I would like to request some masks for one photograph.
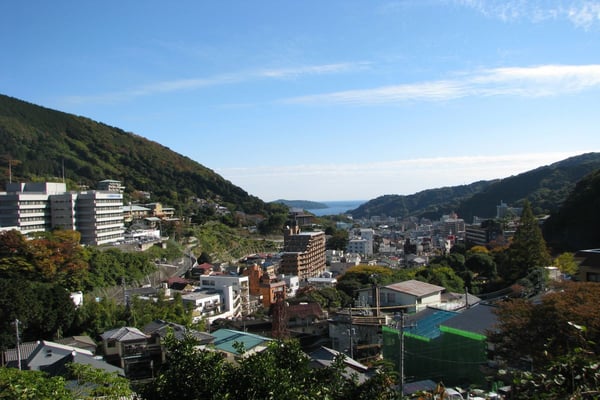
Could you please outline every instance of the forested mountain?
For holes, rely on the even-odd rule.
[[[385,195],[369,201],[352,211],[351,213],[354,218],[359,218],[373,216],[389,216],[396,217],[421,216],[437,218],[443,214],[451,212],[458,208],[461,200],[468,198],[483,190],[494,183],[494,181],[480,181],[468,185],[464,185],[425,190],[411,195]]]
[[[438,219],[442,214],[456,211],[460,217],[470,222],[474,216],[485,217],[494,217],[497,205],[502,201],[512,206],[521,206],[525,199],[529,200],[536,214],[556,212],[574,188],[576,183],[586,175],[600,168],[600,153],[588,153],[573,157],[517,175],[492,181],[482,181],[467,185],[426,190],[410,195],[386,195],[367,202],[352,212],[353,217],[366,217],[370,215],[381,215],[398,217],[421,216]]]
[[[9,159],[11,164],[13,181],[49,180],[64,176],[70,186],[83,184],[93,188],[99,180],[113,179],[122,181],[128,194],[137,191],[146,191],[152,193],[153,201],[163,201],[172,206],[176,206],[192,197],[197,197],[221,202],[250,213],[264,213],[270,206],[236,186],[211,170],[192,160],[179,154],[160,144],[131,133],[85,118],[49,109],[6,96],[0,94],[0,162],[3,166],[0,187],[8,180]]]
[[[502,179],[466,200],[462,201],[460,207],[456,210],[459,215],[467,221],[471,221],[473,216],[486,217],[495,217],[496,207],[501,201],[513,206],[521,206],[524,200],[528,199],[532,206],[535,214],[547,214],[557,211],[575,187],[576,183],[588,174],[600,168],[600,153],[588,153],[573,157],[517,175]]]
[[[544,223],[544,236],[549,245],[556,251],[573,250],[600,247],[600,204],[600,170],[596,170],[579,181],[574,189],[559,210],[551,215],[549,219]]]

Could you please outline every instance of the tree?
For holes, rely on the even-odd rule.
[[[91,400],[99,398],[125,398],[132,395],[133,391],[131,390],[129,380],[114,373],[110,373],[85,364],[71,363],[67,364],[68,372],[68,378],[76,381],[77,385],[71,385],[73,395],[78,399],[87,399]]]
[[[489,339],[495,346],[497,354],[511,365],[518,365],[525,359],[531,359],[531,367],[535,370],[542,370],[560,357],[568,355],[575,347],[586,348],[597,356],[600,352],[600,317],[597,312],[597,300],[600,295],[600,287],[597,283],[577,282],[566,282],[559,286],[557,291],[544,295],[540,303],[534,303],[525,299],[514,299],[501,304],[497,311],[498,321],[497,330],[490,335]],[[586,326],[585,337],[580,336],[573,326]]]
[[[545,267],[551,265],[551,259],[540,229],[539,224],[532,211],[531,204],[525,200],[519,225],[516,231],[512,241],[507,251],[510,264],[509,276],[507,278],[513,282],[530,274],[532,270]]]
[[[263,351],[247,354],[241,342],[234,346],[238,352],[235,363],[228,362],[219,352],[198,349],[196,340],[189,336],[179,341],[170,335],[166,338],[167,360],[154,381],[142,388],[142,395],[149,400],[169,398],[186,399],[277,399],[285,398],[309,400],[326,399],[334,400],[357,399],[392,399],[394,394],[395,376],[391,370],[382,367],[374,377],[361,383],[354,377],[346,374],[342,356],[338,357],[331,365],[323,368],[312,368],[308,357],[302,350],[298,342],[294,340],[272,340]]]
[[[417,271],[416,278],[427,282],[428,283],[444,287],[449,291],[461,293],[464,292],[465,285],[463,279],[457,275],[455,271],[451,268],[446,266],[433,264]]]
[[[331,236],[327,239],[326,248],[332,250],[343,250],[345,251],[348,245],[349,240],[348,231],[344,230],[334,230]]]
[[[488,253],[478,252],[468,254],[466,259],[465,266],[468,270],[478,274],[480,274],[491,279],[495,278],[497,274],[496,264],[492,256]]]
[[[13,368],[0,367],[0,399],[38,400],[73,400],[74,398],[71,392],[65,386],[65,380],[61,377],[50,377],[46,374],[40,371],[23,370],[23,371]]]
[[[562,273],[573,276],[577,275],[578,269],[578,263],[575,261],[574,254],[569,252],[565,252],[556,257],[553,262],[553,265],[559,269]]]
[[[69,332],[75,319],[75,307],[70,297],[70,293],[61,286],[42,282],[31,282],[24,280],[0,279],[0,347],[14,347],[14,327],[10,324],[18,318],[22,323],[22,337],[24,341],[30,341],[44,339],[53,339],[62,333]]]
[[[229,364],[221,353],[207,350],[201,350],[197,349],[198,341],[191,336],[185,336],[182,340],[178,340],[171,334],[165,338],[164,344],[167,352],[166,361],[158,372],[156,379],[142,388],[141,393],[146,400],[176,399],[219,399],[230,398],[227,394],[230,387],[238,378],[232,374],[233,364]]]
[[[570,335],[577,338],[577,344],[565,354],[559,356],[552,360],[543,368],[535,371],[511,370],[500,370],[499,378],[507,382],[511,384],[511,398],[521,400],[534,398],[545,399],[598,399],[600,395],[600,374],[597,354],[591,350],[595,343],[587,340],[587,326],[569,323],[571,330]]]

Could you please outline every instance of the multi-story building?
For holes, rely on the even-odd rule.
[[[284,236],[284,249],[279,272],[288,275],[297,275],[302,282],[311,277],[319,277],[326,269],[325,244],[326,241],[324,232],[300,232],[299,228],[295,227],[286,232]]]
[[[373,247],[372,242],[366,239],[358,238],[354,238],[349,240],[346,249],[347,253],[355,253],[364,256],[373,255]]]
[[[248,276],[209,275],[203,275],[199,277],[200,289],[211,289],[220,293],[223,313],[220,317],[239,317],[250,313],[250,304],[249,281]]]
[[[120,192],[100,191],[67,192],[65,183],[11,183],[7,184],[7,191],[0,194],[0,227],[11,227],[25,234],[42,231],[47,231],[57,228],[69,230],[78,230],[81,234],[81,240],[82,244],[98,245],[123,240],[124,236],[123,213],[123,196]]]

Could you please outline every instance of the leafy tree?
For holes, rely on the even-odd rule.
[[[556,257],[553,262],[553,265],[557,267],[562,273],[573,276],[577,275],[578,269],[578,263],[575,261],[574,254],[569,252],[565,252]]]
[[[24,280],[16,280],[0,279],[0,347],[14,347],[14,328],[11,324],[17,319],[22,322],[22,340],[29,341],[44,339],[52,339],[71,330],[75,316],[75,307],[68,292],[61,286],[47,283],[31,282]]]
[[[128,314],[128,324],[135,326],[143,326],[154,320],[159,319],[181,324],[186,326],[191,324],[192,318],[191,310],[185,308],[180,293],[175,294],[173,300],[166,299],[159,293],[158,298],[154,301],[145,300],[135,297],[129,301]]]
[[[480,274],[491,279],[495,278],[497,275],[497,271],[496,264],[493,258],[489,253],[480,252],[468,253],[466,260],[465,266],[468,270],[478,274]]]
[[[344,230],[334,230],[329,238],[327,239],[326,248],[332,250],[343,250],[345,251],[348,245],[349,240],[348,231]]]
[[[589,347],[594,344],[586,340],[587,327],[570,323],[574,336],[578,336],[581,344],[571,349],[564,355],[557,357],[542,369],[537,371],[507,370],[500,370],[499,378],[511,384],[511,398],[524,400],[533,398],[546,399],[598,399],[600,395],[600,372],[598,366],[598,357]]]
[[[118,304],[112,299],[105,296],[100,299],[96,299],[90,295],[86,295],[82,306],[77,311],[74,330],[86,333],[93,338],[98,338],[100,334],[110,329],[127,325],[127,321],[128,315],[124,306]]]
[[[550,255],[540,229],[539,224],[532,211],[531,204],[525,200],[519,225],[516,231],[507,253],[511,265],[510,268],[508,279],[513,282],[529,274],[533,270],[537,268],[542,268],[551,265],[551,260]]]
[[[131,390],[129,381],[125,378],[121,377],[114,373],[110,373],[85,364],[72,363],[67,365],[68,369],[68,378],[76,381],[78,385],[72,385],[72,392],[75,398],[80,399],[87,399],[91,400],[99,398],[125,398],[133,395],[133,391]]]
[[[589,349],[597,358],[600,348],[600,318],[597,312],[597,300],[600,295],[600,285],[595,283],[565,282],[554,292],[544,295],[540,304],[524,299],[514,299],[501,304],[497,311],[499,323],[495,332],[490,335],[490,341],[494,343],[497,354],[511,365],[517,365],[527,358],[531,358],[531,368],[542,371],[551,363],[568,354],[577,347]],[[574,325],[587,327],[585,337],[579,335]]]
[[[20,370],[13,368],[0,367],[0,399],[37,400],[73,400],[74,398],[71,392],[65,386],[65,380],[61,377],[50,377],[45,373],[40,371]]]
[[[227,394],[231,384],[239,379],[232,373],[233,365],[228,363],[220,353],[206,350],[197,349],[198,342],[192,336],[187,336],[182,340],[178,340],[172,335],[167,335],[164,344],[167,350],[166,360],[154,381],[142,388],[141,393],[146,400],[176,399],[218,399],[231,398]]]
[[[336,400],[349,399],[395,399],[393,387],[395,380],[391,370],[384,368],[374,377],[363,383],[359,383],[355,377],[346,377],[342,358],[338,358],[331,366],[319,369],[311,367],[309,358],[301,349],[297,341],[271,341],[265,350],[257,353],[247,354],[241,344],[237,346],[238,354],[236,363],[230,363],[220,353],[206,350],[199,350],[194,339],[188,336],[179,342],[170,335],[165,342],[167,350],[167,361],[160,370],[156,379],[141,390],[143,395],[147,400],[168,398],[191,399],[278,399],[285,398],[311,400],[324,399]]]
[[[463,279],[458,276],[452,268],[433,264],[427,267],[419,269],[415,277],[426,282],[443,287],[450,291],[454,292],[463,293],[465,285]]]

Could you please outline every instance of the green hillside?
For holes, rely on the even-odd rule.
[[[486,217],[495,217],[497,205],[502,201],[513,206],[521,206],[524,200],[528,199],[532,205],[535,214],[548,214],[558,210],[574,188],[577,182],[590,173],[600,168],[600,153],[588,153],[573,157],[517,175],[502,179],[466,200],[462,201],[460,207],[456,210],[459,215],[467,221],[471,221],[473,216]]]
[[[458,208],[461,200],[468,198],[490,186],[495,181],[480,181],[468,185],[464,185],[425,190],[411,195],[385,195],[369,201],[352,211],[351,213],[354,218],[360,218],[374,216],[407,217],[410,216],[421,216],[437,218],[443,214],[451,212]]]
[[[549,245],[556,251],[573,251],[581,249],[596,248],[600,247],[600,206],[600,170],[596,170],[579,181],[560,209],[551,215],[544,225],[544,236]]]
[[[104,179],[122,180],[128,194],[138,191],[151,192],[153,201],[162,201],[175,207],[194,197],[217,201],[248,213],[267,213],[270,206],[198,163],[173,151],[166,147],[137,135],[84,118],[46,108],[5,96],[0,94],[0,156],[3,167],[0,186],[9,181],[8,166],[11,159],[13,181],[49,180],[64,176],[69,186],[84,185],[94,188],[97,182]]]
[[[443,214],[456,211],[460,217],[469,222],[475,217],[494,217],[497,205],[502,201],[512,206],[520,206],[525,199],[529,200],[536,214],[549,213],[557,210],[574,188],[576,183],[586,175],[600,168],[600,153],[587,153],[511,177],[490,181],[482,181],[467,185],[425,190],[411,195],[387,195],[373,199],[351,212],[355,218],[379,215],[397,217],[419,216],[437,219]]]

